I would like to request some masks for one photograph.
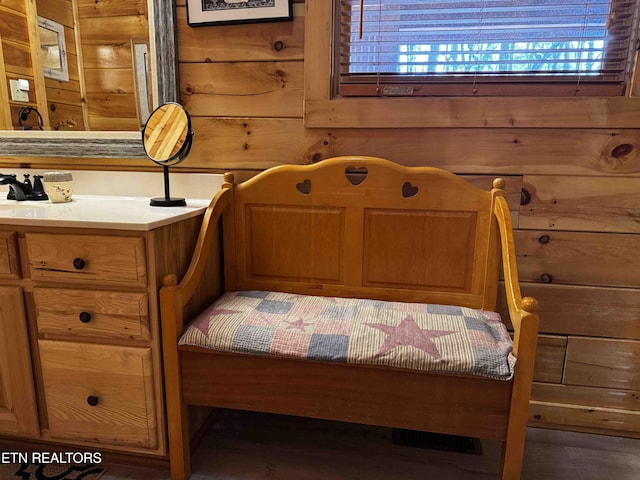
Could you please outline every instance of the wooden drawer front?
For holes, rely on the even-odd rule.
[[[34,279],[78,281],[84,283],[129,284],[146,285],[146,268],[144,239],[135,237],[112,237],[108,236],[33,234],[26,235],[31,274]]]
[[[39,347],[50,438],[93,441],[116,445],[156,448],[158,444],[152,373],[151,349],[75,343],[71,342],[40,340]]]
[[[21,276],[20,268],[17,245],[17,234],[14,232],[0,232],[0,278],[20,278]]]
[[[68,289],[35,288],[34,295],[36,308],[38,331],[42,334],[52,334],[144,340],[150,337],[147,294],[141,293],[135,293],[104,291],[88,291]]]

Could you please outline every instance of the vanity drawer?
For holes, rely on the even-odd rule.
[[[111,445],[134,446],[152,449],[157,448],[158,441],[154,391],[153,387],[151,349],[88,344],[59,341],[39,340],[39,347],[50,438],[92,441]]]
[[[35,302],[38,332],[42,334],[51,334],[120,339],[145,340],[150,338],[148,303],[147,294],[143,293],[46,288],[35,288],[33,293]]]
[[[90,235],[74,235],[27,233],[26,238],[31,275],[34,280],[54,280],[75,281],[83,283],[130,285],[146,285],[146,267],[144,238]]]
[[[14,232],[0,232],[0,278],[12,278],[19,279],[21,276],[17,244],[17,234]]]

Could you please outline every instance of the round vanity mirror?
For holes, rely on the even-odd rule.
[[[192,141],[191,120],[185,109],[177,103],[166,103],[157,108],[149,117],[142,132],[142,139],[145,152],[152,161],[163,167],[165,193],[165,197],[152,198],[150,204],[154,206],[186,206],[186,201],[182,198],[171,197],[169,193],[169,167],[176,165],[184,160],[190,151]]]

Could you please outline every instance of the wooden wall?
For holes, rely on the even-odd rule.
[[[149,28],[147,0],[76,0],[78,9],[85,80],[89,130],[140,130],[135,99],[133,63],[131,39],[149,41]]]
[[[190,156],[179,168],[209,170],[235,169],[244,178],[264,168],[283,163],[312,163],[334,155],[355,154],[382,156],[403,164],[440,166],[462,174],[475,174],[476,181],[488,184],[493,175],[507,176],[510,187],[520,273],[524,294],[538,297],[541,307],[541,333],[530,419],[532,425],[609,433],[640,437],[640,131],[630,128],[585,128],[578,113],[560,127],[548,127],[549,119],[528,121],[525,129],[516,126],[483,128],[358,128],[357,113],[352,128],[307,128],[304,119],[305,75],[315,75],[305,60],[305,27],[320,31],[328,26],[314,24],[314,18],[306,18],[304,2],[294,2],[294,22],[188,28],[184,0],[177,1],[181,101],[193,117],[194,143]],[[391,116],[402,116],[402,112],[389,112]],[[636,109],[630,100],[628,110]]]
[[[592,102],[577,109],[570,99],[542,103],[531,118],[512,100],[508,111],[501,102],[478,101],[476,110],[459,111],[457,102],[443,98],[448,113],[441,128],[406,126],[406,113],[391,99],[378,99],[388,109],[376,117],[358,110],[336,119],[343,127],[305,127],[305,82],[325,74],[316,69],[318,52],[305,53],[305,35],[323,34],[328,25],[311,14],[308,19],[305,10],[328,0],[295,1],[293,21],[193,28],[187,26],[185,0],[177,0],[180,97],[193,118],[194,143],[190,156],[175,170],[220,172],[231,168],[242,180],[265,168],[284,163],[307,164],[340,154],[376,155],[407,165],[433,165],[471,176],[480,184],[489,185],[492,176],[505,176],[509,188],[523,293],[540,299],[541,331],[530,419],[532,425],[640,437],[640,128],[639,99],[623,98]],[[103,107],[93,110],[94,128],[103,129],[103,119],[130,115],[132,108],[117,101],[118,96],[128,96],[125,71],[131,48],[115,38],[99,44],[111,29],[96,18],[93,6],[108,2],[80,0],[81,30],[95,34],[94,47],[83,48],[84,63],[98,68],[104,50],[115,74],[95,73],[106,80],[102,91],[87,95],[104,99]],[[146,160],[86,159],[67,166],[121,169],[156,169]],[[51,158],[17,159],[25,168],[42,168]],[[424,117],[438,121],[437,115],[427,108],[435,99],[417,100]],[[3,38],[2,45],[20,53],[21,43]],[[0,0],[2,13],[19,0]],[[456,120],[462,116],[476,116],[470,126]],[[389,124],[385,127],[366,127],[382,120]]]
[[[12,128],[19,128],[18,111],[23,107],[30,106],[38,109],[42,114],[46,123],[48,119],[44,92],[44,77],[34,70],[30,40],[35,35],[37,26],[35,22],[35,5],[34,0],[0,0],[0,44],[4,62],[4,73],[1,79],[3,84],[1,88],[0,97],[3,101],[3,114],[0,118],[0,125],[3,129]],[[30,82],[29,102],[17,102],[10,100],[10,87],[9,80],[26,79]],[[8,101],[9,111],[5,111],[5,100]],[[25,122],[25,125],[37,125],[37,122]]]
[[[83,110],[82,83],[81,71],[79,67],[81,63],[76,40],[76,21],[74,0],[37,0],[37,13],[41,16],[59,23],[64,26],[69,76],[69,81],[60,81],[49,78],[45,79],[47,105],[51,129],[63,131],[85,131],[85,115]]]

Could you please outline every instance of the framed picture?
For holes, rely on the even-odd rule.
[[[46,18],[38,16],[38,29],[40,40],[40,49],[45,77],[64,82],[69,82],[69,76],[66,47],[64,28],[62,24]]]
[[[265,22],[283,21],[292,20],[292,0],[187,0],[187,19],[189,26],[197,26]]]

